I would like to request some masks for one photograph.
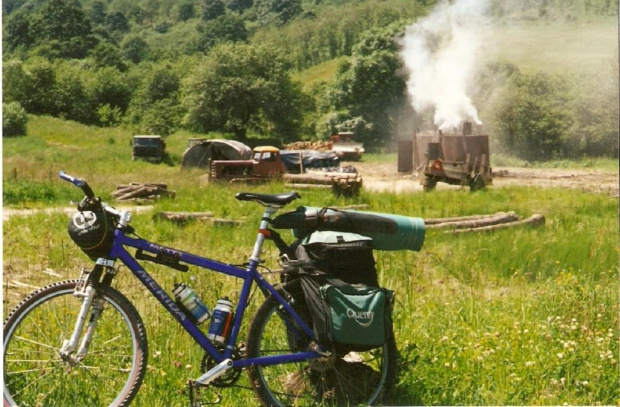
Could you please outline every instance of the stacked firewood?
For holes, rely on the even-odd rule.
[[[112,193],[113,197],[118,201],[129,202],[147,202],[157,200],[163,197],[173,197],[177,194],[174,191],[168,190],[167,184],[163,183],[145,183],[131,182],[130,184],[118,185],[116,191]]]
[[[298,141],[285,145],[285,150],[307,150],[326,151],[330,151],[331,149],[330,143],[326,141]]]

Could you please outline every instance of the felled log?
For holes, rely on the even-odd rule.
[[[175,197],[176,193],[167,189],[167,185],[163,183],[141,183],[133,182],[127,185],[118,185],[117,190],[112,193],[113,197],[115,197],[117,201],[131,201],[143,199],[151,200],[156,200],[163,196]]]
[[[286,174],[283,176],[284,180],[292,184],[316,184],[331,185],[335,182],[343,183],[344,182],[360,182],[362,177],[358,174],[352,173],[316,172],[311,173],[301,174]]]
[[[241,220],[238,220],[215,218],[213,212],[175,212],[163,211],[153,215],[154,219],[171,221],[177,223],[186,223],[190,221],[208,221],[218,225],[239,225],[245,222]]]
[[[425,225],[433,225],[443,223],[447,223],[465,221],[473,220],[482,219],[493,217],[504,213],[506,212],[499,212],[494,214],[480,214],[472,215],[457,217],[435,218],[430,218],[424,219]]]
[[[539,214],[535,214],[528,218],[512,222],[504,223],[500,224],[481,227],[475,227],[471,228],[448,231],[444,233],[449,233],[456,234],[472,232],[493,231],[506,228],[524,225],[530,225],[534,226],[541,225],[545,223],[545,219],[543,215]]]
[[[490,216],[478,217],[446,218],[449,220],[438,223],[433,223],[429,224],[425,219],[426,229],[436,229],[445,228],[460,229],[477,228],[506,223],[517,221],[520,217],[514,212],[505,213],[501,212]]]
[[[190,220],[203,220],[215,217],[212,212],[174,212],[162,211],[154,215],[155,219],[163,220],[167,220],[175,222],[184,222]]]

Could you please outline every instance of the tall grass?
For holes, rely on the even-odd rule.
[[[301,204],[315,207],[366,203],[372,211],[428,218],[513,211],[524,217],[538,212],[546,217],[545,226],[516,228],[488,233],[457,235],[429,229],[421,252],[375,252],[382,285],[396,291],[395,329],[400,355],[398,382],[389,404],[476,405],[575,405],[618,404],[620,397],[618,386],[618,241],[617,200],[605,195],[572,190],[492,187],[474,194],[464,190],[442,189],[429,193],[396,194],[363,192],[358,198],[336,197],[324,190],[303,190]],[[132,181],[162,181],[178,192],[176,198],[157,201],[151,211],[136,213],[132,224],[139,235],[152,241],[233,264],[246,262],[251,252],[262,210],[258,205],[236,201],[233,194],[242,190],[276,193],[288,189],[281,183],[250,186],[207,184],[202,171],[182,171],[177,167],[130,161],[129,133],[71,125],[65,128],[56,118],[32,117],[28,137],[4,142],[5,203],[21,201],[15,205],[66,205],[69,199],[81,199],[80,191],[57,178],[59,168],[87,179],[96,192],[108,200],[117,183]],[[30,290],[55,281],[77,277],[81,267],[92,267],[92,263],[72,242],[66,232],[68,217],[63,213],[12,217],[3,223],[3,310],[5,314]],[[173,406],[187,404],[185,381],[200,376],[203,353],[122,266],[114,285],[135,303],[147,326],[149,341],[149,365],[145,382],[135,402],[136,406]],[[237,300],[240,282],[193,267],[185,274],[146,262],[143,266],[170,292],[176,282],[187,282],[210,307],[222,294]],[[216,217],[243,220],[244,225],[216,225],[209,222],[190,222],[183,225],[152,219],[159,210],[192,211],[213,211]],[[250,390],[222,389],[223,405],[257,405],[256,399]],[[167,141],[172,154],[181,156],[188,134],[174,135]],[[267,268],[276,269],[276,248],[268,244],[262,256]],[[261,300],[256,293],[246,319],[247,325]],[[283,238],[292,241],[291,233],[283,230]],[[92,147],[82,148],[82,137],[92,137],[83,143]],[[239,383],[247,388],[247,379],[243,376]],[[29,141],[38,147],[34,152],[28,147]]]

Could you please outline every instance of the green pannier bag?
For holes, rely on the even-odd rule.
[[[321,296],[329,306],[331,319],[328,323],[331,329],[331,339],[334,343],[353,346],[359,349],[369,349],[382,346],[386,341],[388,332],[391,332],[391,314],[394,292],[386,289],[359,285],[337,285],[327,284],[320,288]]]

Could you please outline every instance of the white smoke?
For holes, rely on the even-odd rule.
[[[431,14],[408,27],[401,43],[401,56],[409,76],[407,80],[407,89],[412,106],[418,113],[434,108],[434,123],[441,129],[455,128],[464,121],[471,121],[477,124],[481,124],[477,111],[467,93],[475,72],[476,62],[480,60],[478,53],[483,43],[482,30],[488,23],[486,15],[489,0],[456,0],[451,4],[445,0],[435,7]]]

